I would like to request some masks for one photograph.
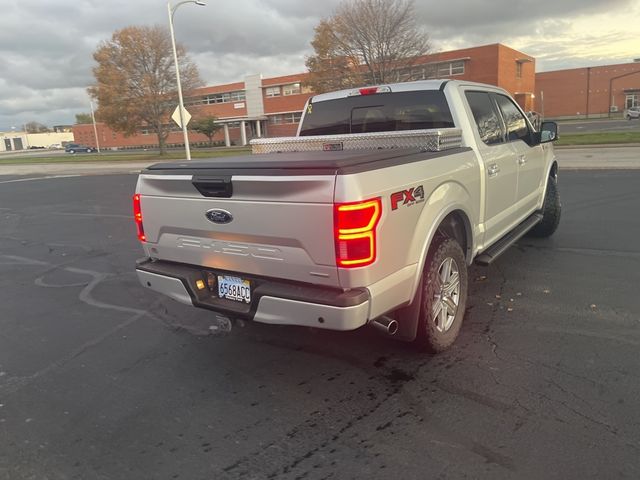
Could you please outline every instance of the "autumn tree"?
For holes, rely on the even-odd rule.
[[[25,124],[25,128],[26,132],[32,134],[49,132],[50,130],[47,126],[39,122],[35,121],[30,121]]]
[[[177,94],[176,77],[170,37],[168,30],[159,26],[131,26],[115,32],[110,40],[101,43],[92,56],[98,65],[92,69],[97,83],[88,89],[89,94],[98,102],[97,116],[113,129],[129,135],[135,133],[142,125],[157,134],[161,155],[165,152],[166,139],[170,130],[168,118],[177,105]],[[181,82],[185,96],[191,90],[201,85],[197,68],[186,54],[184,47],[177,45]]]
[[[317,93],[343,89],[362,84],[362,74],[356,67],[359,60],[355,57],[347,57],[339,45],[335,36],[335,20],[329,19],[320,22],[315,28],[315,34],[311,44],[316,54],[306,58],[305,64],[310,74],[305,84]]]
[[[191,121],[188,127],[191,130],[204,135],[208,138],[210,147],[213,146],[213,139],[217,131],[218,131],[223,127],[218,123],[216,123],[217,119],[215,116],[206,116],[208,117],[197,118]]]
[[[79,114],[75,114],[76,121],[74,122],[77,124],[88,124],[93,123],[91,113],[77,113]]]
[[[317,92],[360,85],[364,83],[376,84],[395,82],[402,78],[411,78],[411,68],[420,57],[430,52],[430,46],[428,36],[417,23],[413,0],[347,0],[341,4],[330,18],[324,20],[316,27],[313,41],[314,55],[307,58],[306,64],[310,74],[307,84]]]

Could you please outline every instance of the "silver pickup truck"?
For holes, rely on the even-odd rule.
[[[551,142],[557,138],[557,125],[546,121],[537,132],[518,105],[501,88],[462,81],[433,80],[369,87],[317,95],[308,100],[296,137],[252,140],[253,155],[154,165],[141,172],[134,197],[134,216],[146,257],[137,262],[136,271],[142,285],[189,305],[209,309],[223,316],[273,324],[297,325],[337,330],[353,330],[368,324],[406,341],[417,341],[430,351],[442,351],[453,343],[462,325],[468,288],[467,267],[473,263],[488,264],[526,233],[546,237],[556,230],[560,216],[556,163]]]

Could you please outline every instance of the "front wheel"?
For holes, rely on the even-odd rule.
[[[86,151],[86,153],[91,153],[92,151],[92,149],[91,148],[87,148]]]
[[[530,235],[536,237],[549,237],[555,232],[559,224],[561,213],[561,204],[557,186],[557,177],[551,176],[548,180],[542,212],[543,219],[530,230]]]
[[[419,324],[418,341],[422,347],[433,353],[444,351],[452,345],[457,337],[461,327],[466,307],[467,291],[467,266],[463,251],[456,240],[438,235],[434,239],[428,256],[423,275],[423,293]]]

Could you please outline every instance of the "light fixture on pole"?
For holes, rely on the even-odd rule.
[[[182,5],[188,3],[193,3],[200,6],[206,6],[205,2],[198,0],[188,0],[177,3],[173,8],[169,0],[167,4],[171,39],[176,73],[176,79],[178,91],[179,105],[179,111],[180,123],[183,131],[186,159],[191,161],[191,156],[186,122],[184,120],[184,106],[180,76],[176,45],[173,24],[173,17],[177,9]]]
[[[96,142],[97,152],[100,153],[100,147],[95,117],[94,112],[93,103],[94,102],[90,101],[90,106],[92,122],[93,123],[94,137]]]

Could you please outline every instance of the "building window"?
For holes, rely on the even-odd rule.
[[[442,63],[437,65],[437,75],[438,77],[458,75],[464,74],[464,61],[455,61],[451,62]]]
[[[302,113],[300,112],[292,112],[294,113],[278,114],[269,116],[269,124],[275,125],[284,124],[296,124],[300,121]]]
[[[265,96],[268,97],[276,97],[281,95],[280,89],[280,85],[275,87],[267,87],[265,90]]]
[[[632,107],[640,106],[640,93],[636,94],[627,94],[626,97],[625,104],[625,108],[628,109]]]
[[[222,103],[227,103],[245,100],[246,95],[244,91],[236,91],[232,92],[228,92],[215,94],[211,94],[203,97],[192,99],[186,102],[186,105],[206,105]]]
[[[283,86],[283,95],[285,96],[292,95],[296,95],[301,93],[301,90],[300,83],[293,83],[295,84],[290,84]]]
[[[516,62],[516,78],[522,78],[522,74],[523,66],[522,62]]]

